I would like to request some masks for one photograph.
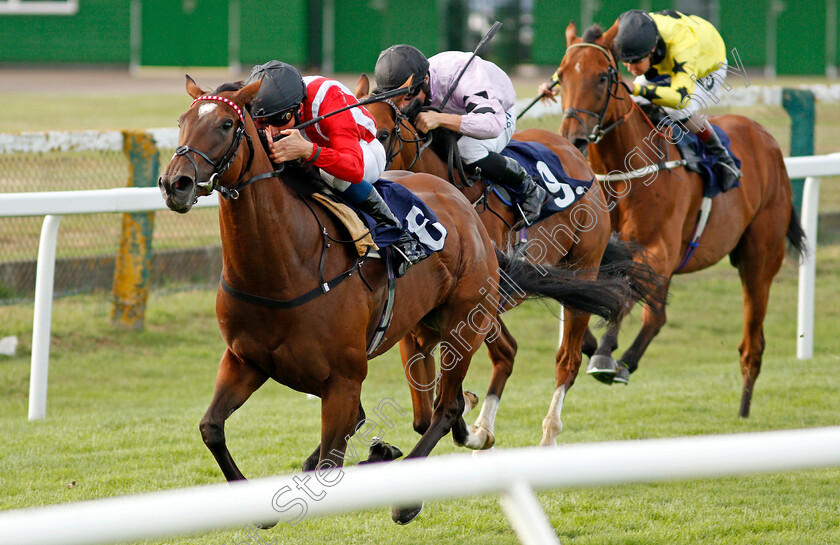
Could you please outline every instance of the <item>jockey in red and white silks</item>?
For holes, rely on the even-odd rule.
[[[326,118],[304,129],[304,137],[320,147],[322,151],[313,162],[327,183],[340,191],[346,189],[346,184],[358,183],[363,180],[373,184],[384,172],[386,161],[385,149],[376,137],[376,125],[371,115],[362,105]],[[348,88],[340,82],[320,76],[304,76],[307,97],[302,104],[301,122],[305,122],[358,101]]]

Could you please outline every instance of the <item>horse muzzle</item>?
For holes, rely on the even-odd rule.
[[[168,208],[179,213],[186,213],[191,209],[197,198],[197,184],[192,176],[181,174],[175,174],[173,175],[165,174],[159,177],[158,186]]]

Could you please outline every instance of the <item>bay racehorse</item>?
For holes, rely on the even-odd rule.
[[[377,124],[378,137],[386,147],[388,168],[430,173],[451,181],[477,209],[482,222],[497,247],[508,249],[527,238],[521,252],[530,262],[573,268],[584,278],[595,280],[601,268],[602,276],[620,280],[629,286],[628,299],[645,298],[658,280],[650,269],[633,261],[631,248],[617,240],[610,240],[610,220],[601,188],[596,184],[572,205],[528,228],[514,228],[515,213],[482,179],[468,185],[440,154],[447,153],[436,146],[428,146],[429,139],[446,137],[445,129],[440,129],[427,136],[418,132],[407,115],[390,100],[367,105]],[[581,362],[581,347],[591,314],[564,308],[562,342],[555,356],[555,391],[542,426],[541,445],[553,445],[562,427],[561,414],[564,396],[576,379]],[[492,431],[502,393],[513,367],[518,344],[500,319],[501,335],[486,341],[493,369],[491,379],[476,427]],[[432,410],[431,389],[419,387],[429,383],[435,375],[434,358],[413,335],[408,335],[401,344],[407,376],[412,386],[415,430],[422,432],[427,427]],[[568,175],[579,180],[594,180],[594,175],[584,156],[565,139],[549,131],[530,129],[516,132],[513,139],[542,144],[557,156]],[[358,99],[370,94],[370,81],[362,74],[355,91]],[[506,304],[505,311],[521,302],[521,298],[515,298]],[[421,352],[424,358],[410,358]],[[608,263],[601,267],[606,253]]]
[[[619,24],[604,32],[596,24],[579,38],[573,22],[566,29],[567,50],[557,71],[565,115],[558,132],[586,152],[596,174],[611,174],[601,183],[609,202],[612,227],[625,238],[635,240],[645,248],[657,273],[670,280],[661,287],[664,296],[653,298],[643,307],[641,331],[619,360],[620,368],[610,354],[617,348],[618,324],[609,328],[596,349],[597,341],[589,334],[583,346],[601,366],[619,370],[619,374],[635,371],[645,350],[667,320],[663,303],[672,275],[689,273],[707,268],[727,256],[738,270],[743,288],[744,325],[739,350],[743,382],[739,416],[748,417],[755,382],[760,370],[765,343],[763,329],[771,285],[784,260],[787,239],[799,254],[804,250],[804,235],[791,202],[791,188],[780,147],[768,131],[759,124],[741,115],[728,115],[710,118],[711,123],[723,129],[731,137],[733,154],[742,161],[740,187],[714,196],[708,221],[697,246],[695,233],[705,189],[699,175],[683,167],[661,168],[656,164],[681,159],[678,149],[671,137],[656,128],[634,100],[620,76],[611,46]],[[626,173],[643,168],[639,178]]]
[[[303,465],[305,470],[341,467],[348,439],[365,419],[359,396],[370,358],[380,355],[409,333],[421,343],[440,346],[450,357],[440,373],[439,392],[430,423],[408,458],[426,456],[450,429],[456,443],[474,448],[487,448],[487,436],[467,428],[462,416],[465,406],[462,385],[470,360],[486,335],[499,328],[493,321],[499,300],[499,258],[513,281],[527,291],[541,282],[549,294],[567,305],[591,292],[591,303],[611,306],[614,315],[620,311],[621,294],[579,282],[573,272],[557,268],[544,278],[494,249],[489,235],[469,202],[455,189],[430,174],[397,174],[399,182],[425,200],[448,232],[443,249],[416,265],[396,282],[392,318],[381,343],[375,349],[369,345],[388,299],[388,275],[381,261],[360,257],[353,244],[336,239],[347,230],[331,214],[303,194],[299,187],[311,188],[312,180],[295,175],[292,167],[274,170],[247,109],[260,82],[243,87],[241,83],[225,84],[209,95],[187,77],[186,90],[195,100],[179,119],[179,147],[158,182],[168,208],[180,213],[188,213],[197,198],[218,190],[223,269],[216,307],[219,326],[227,347],[220,361],[213,399],[199,426],[204,441],[229,481],[245,479],[226,446],[224,423],[268,378],[321,399],[321,444]],[[416,507],[397,509],[391,515],[401,523],[411,521],[420,509]]]

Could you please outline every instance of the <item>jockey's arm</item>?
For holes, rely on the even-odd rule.
[[[457,114],[429,111],[418,114],[415,123],[416,128],[422,132],[427,133],[432,130],[439,127],[448,129],[460,133],[462,116]]]
[[[358,133],[355,129],[355,123],[349,111],[328,118],[319,123],[341,117],[345,113],[349,114],[352,129],[345,124],[334,123],[335,127],[325,132],[329,139],[329,147],[321,147],[321,154],[314,160],[313,165],[340,179],[353,183],[359,183],[364,178],[364,158],[359,139]]]

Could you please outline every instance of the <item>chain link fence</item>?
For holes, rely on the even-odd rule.
[[[90,131],[75,133],[0,134],[0,192],[7,193],[107,189],[127,186],[131,180],[131,164],[123,148],[123,134],[112,131]],[[216,286],[221,268],[221,259],[217,208],[199,208],[186,215],[169,212],[156,212],[154,223],[152,268],[150,272],[151,287],[156,290]],[[110,294],[113,282],[114,264],[121,238],[122,214],[82,214],[64,216],[59,230],[55,279],[55,296],[100,292],[105,296]],[[0,217],[0,305],[30,301],[34,296],[37,257],[43,216],[31,217]],[[161,132],[156,139],[160,142],[159,163],[162,171],[174,151],[174,134]]]

